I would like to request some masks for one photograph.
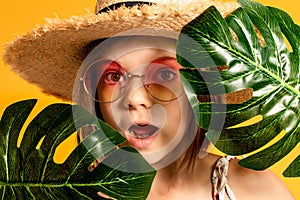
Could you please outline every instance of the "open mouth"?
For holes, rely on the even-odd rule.
[[[152,125],[146,124],[144,125],[134,125],[130,126],[129,131],[135,138],[140,139],[145,139],[154,135],[159,129],[158,127]]]
[[[125,136],[131,145],[139,149],[144,149],[148,147],[155,142],[159,134],[159,128],[155,126],[147,124],[136,124],[129,127],[127,134],[125,132]]]

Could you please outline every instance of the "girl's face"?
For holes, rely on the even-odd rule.
[[[106,47],[105,51],[101,55],[99,64],[100,72],[97,90],[98,99],[102,101],[100,105],[101,112],[104,120],[123,135],[129,142],[133,146],[152,164],[158,163],[165,157],[171,153],[179,143],[184,146],[185,151],[189,145],[182,142],[183,137],[190,129],[193,124],[193,115],[189,104],[181,83],[179,71],[181,67],[176,61],[175,56],[175,40],[151,37],[132,37],[134,38],[122,40]],[[174,155],[174,159],[178,159],[178,155]]]

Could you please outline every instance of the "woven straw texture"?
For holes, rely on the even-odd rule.
[[[186,24],[199,15],[207,8],[212,5],[216,6],[219,11],[225,16],[235,10],[239,5],[234,2],[225,3],[220,1],[200,0],[175,0],[169,1],[156,1],[156,3],[151,5],[136,6],[129,8],[123,6],[117,9],[96,15],[91,13],[80,16],[74,16],[68,19],[48,19],[46,23],[42,26],[37,27],[29,32],[25,35],[17,37],[14,41],[6,45],[3,57],[4,62],[11,66],[13,70],[29,82],[38,85],[43,92],[50,94],[65,100],[71,100],[72,96],[73,85],[79,68],[84,58],[84,49],[88,43],[94,40],[102,38],[108,38],[126,31],[139,28],[148,28],[163,29],[180,32],[181,28]],[[101,9],[111,3],[119,3],[115,0],[112,2],[98,2],[96,6],[96,10]]]

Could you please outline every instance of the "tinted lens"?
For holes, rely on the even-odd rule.
[[[145,87],[150,94],[155,98],[162,101],[168,101],[173,100],[177,98],[182,94],[183,90],[183,88],[181,82],[179,71],[180,66],[177,63],[175,59],[174,60],[166,62],[160,63],[151,63],[146,69],[144,81]]]
[[[95,100],[101,102],[111,102],[117,99],[121,96],[124,89],[125,83],[124,77],[125,72],[118,64],[112,61],[102,60],[103,61],[98,61],[92,64],[87,70],[84,75],[84,85],[85,89],[89,96],[90,96]]]

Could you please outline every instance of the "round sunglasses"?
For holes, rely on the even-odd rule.
[[[116,62],[111,60],[99,60],[88,66],[80,81],[82,81],[86,93],[94,100],[101,103],[109,103],[118,99],[128,91],[128,86],[133,78],[141,78],[145,90],[154,98],[160,101],[171,101],[177,99],[182,94],[184,90],[181,82],[179,70],[181,68],[175,58],[167,58],[150,63],[146,66],[142,75],[137,75],[129,73]]]

